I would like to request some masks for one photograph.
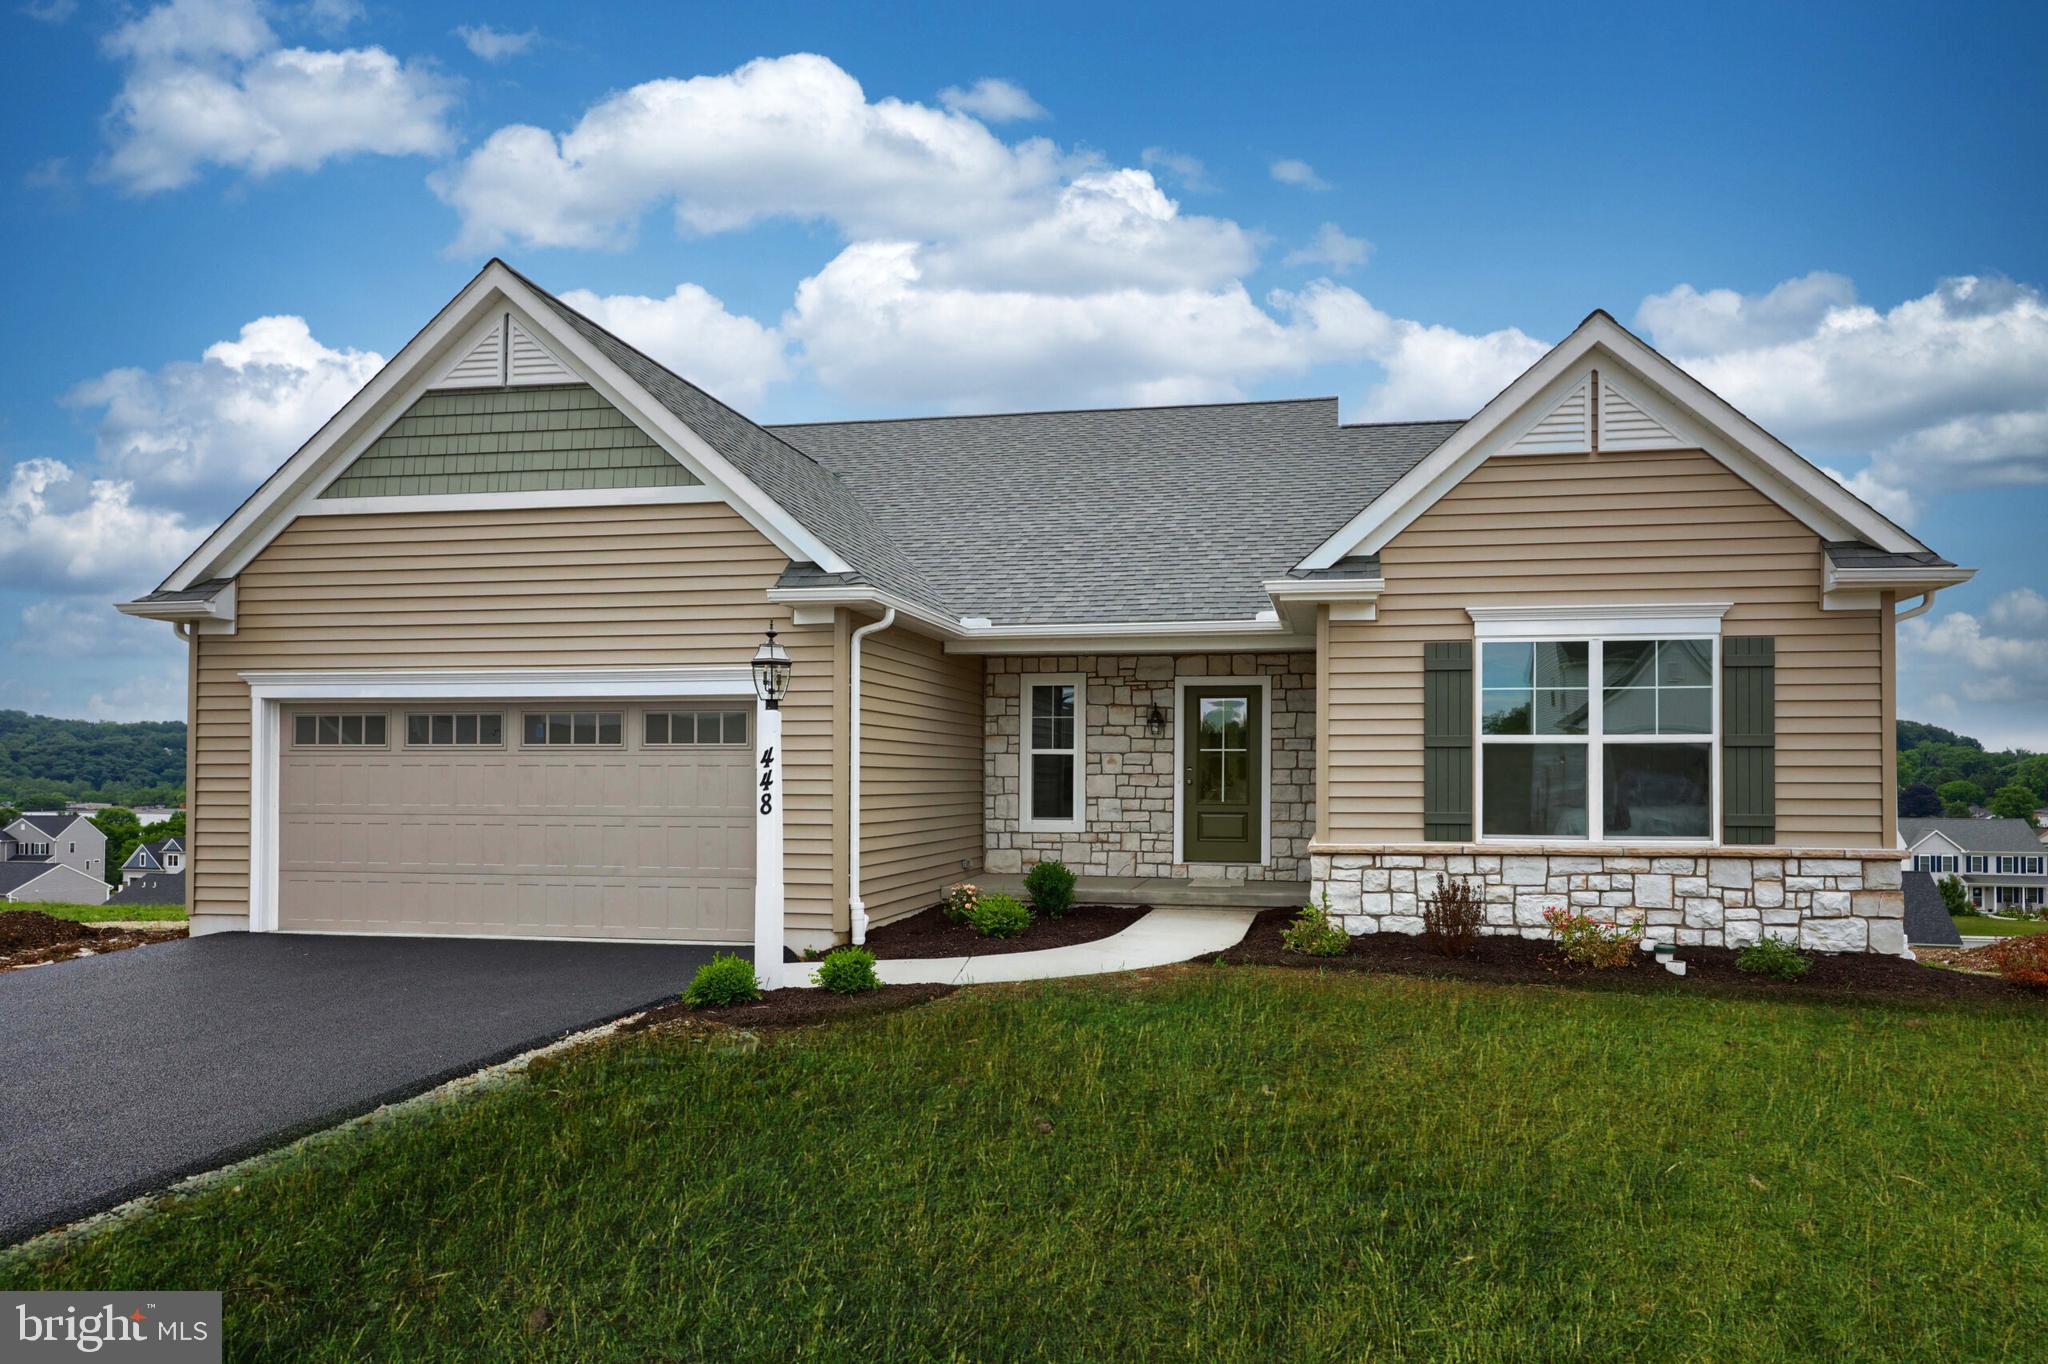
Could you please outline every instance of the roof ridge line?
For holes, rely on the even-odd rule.
[[[1016,417],[1067,415],[1120,412],[1153,412],[1203,410],[1226,407],[1252,407],[1340,401],[1335,395],[1314,395],[1302,397],[1256,400],[1228,400],[1206,403],[1169,404],[1137,404],[1101,407],[1080,407],[914,416],[836,419],[778,423],[766,429],[790,429],[804,427],[883,424],[921,422],[981,420]]]

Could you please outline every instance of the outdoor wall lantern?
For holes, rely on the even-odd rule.
[[[1146,723],[1147,734],[1152,737],[1158,737],[1163,734],[1166,726],[1166,718],[1158,704],[1154,702],[1150,707]]]
[[[771,622],[766,638],[751,661],[753,679],[759,696],[769,710],[779,710],[781,700],[787,694],[792,670],[791,660],[785,648],[777,642],[777,633]]]

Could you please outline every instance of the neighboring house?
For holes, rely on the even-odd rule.
[[[1901,844],[1908,854],[1903,863],[1906,869],[1930,873],[1938,879],[1953,873],[1961,878],[1975,907],[2003,911],[2039,910],[2048,906],[2048,852],[2025,821],[2017,819],[1904,818],[1899,821]]]
[[[189,866],[193,928],[753,942],[762,968],[931,904],[947,882],[1060,857],[1085,875],[1205,882],[1273,881],[1282,894],[1327,897],[1353,930],[1417,931],[1418,899],[1441,873],[1480,880],[1496,931],[1538,933],[1552,904],[1644,911],[1654,938],[1742,944],[1767,927],[1821,949],[1903,950],[1892,753],[1895,612],[1969,577],[1598,312],[1469,420],[1343,425],[1334,399],[764,427],[751,422],[494,260],[153,592],[121,610],[179,624],[191,647]],[[794,667],[779,711],[758,703],[748,665],[772,624]]]
[[[22,815],[0,830],[0,898],[16,902],[104,904],[109,890],[105,877],[105,835],[84,816],[74,814],[52,815]]]
[[[138,877],[158,875],[166,873],[183,873],[185,846],[182,836],[170,836],[149,843],[139,844],[120,867],[124,886]]]
[[[107,903],[117,905],[182,905],[186,902],[184,872],[144,874],[125,879],[123,885],[108,898]]]

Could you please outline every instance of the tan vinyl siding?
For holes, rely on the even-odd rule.
[[[737,665],[749,660],[771,618],[784,633],[796,667],[785,707],[785,847],[789,929],[830,932],[834,884],[843,884],[843,833],[835,833],[835,715],[845,693],[837,626],[799,628],[763,598],[788,558],[728,506],[716,503],[307,517],[296,520],[239,575],[237,633],[199,638],[194,694],[191,895],[194,913],[246,919],[248,890],[250,701],[242,671],[313,669]]]
[[[1473,637],[1467,605],[1733,601],[1725,632],[1777,638],[1777,840],[1791,846],[1877,846],[1884,835],[1890,743],[1883,691],[1883,619],[1880,612],[1821,611],[1822,548],[1817,535],[1702,451],[1493,458],[1395,537],[1381,555],[1387,587],[1375,622],[1330,622],[1328,839],[1333,842],[1413,842],[1423,835],[1423,643]]]
[[[862,646],[862,893],[871,921],[878,924],[929,906],[945,886],[964,879],[963,858],[977,872],[983,863],[983,736],[982,663],[979,658],[947,656],[937,641],[896,628],[868,636]]]

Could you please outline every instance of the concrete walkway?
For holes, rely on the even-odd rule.
[[[984,984],[1105,974],[1173,964],[1223,951],[1241,941],[1257,912],[1253,909],[1175,909],[1156,909],[1118,933],[1096,941],[1036,951],[929,959],[882,960],[875,967],[884,984]],[[815,986],[815,971],[791,971],[789,985]]]

